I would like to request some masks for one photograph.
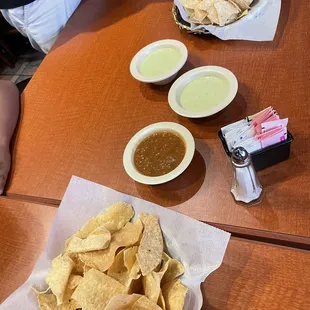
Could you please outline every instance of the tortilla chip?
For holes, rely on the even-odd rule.
[[[157,303],[161,290],[161,279],[164,272],[158,272],[152,271],[152,272],[147,275],[148,276],[143,277],[143,283],[144,295],[149,299],[155,303]]]
[[[142,295],[135,294],[131,295],[122,294],[112,297],[112,298],[104,310],[130,310],[135,302],[140,298],[141,298]]]
[[[138,261],[136,260],[132,268],[130,269],[129,274],[132,279],[139,279],[141,275],[140,270],[140,266]]]
[[[86,273],[93,268],[89,266],[88,267],[85,263],[84,266],[84,270],[83,275],[85,275],[85,273]]]
[[[202,10],[206,10],[207,11],[213,7],[214,7],[214,4],[218,2],[226,1],[228,0],[203,0],[200,6],[200,7]]]
[[[141,293],[143,287],[142,286],[142,281],[141,277],[140,268],[138,261],[137,260],[131,269],[131,270],[127,272],[127,278],[124,285],[128,288],[128,293],[130,294],[137,293]]]
[[[65,251],[67,251],[67,249],[73,238],[76,237],[82,239],[84,239],[88,237],[88,235],[89,235],[100,226],[96,218],[91,218],[90,220],[86,222],[78,232],[66,240],[65,245]]]
[[[193,16],[189,16],[189,21],[190,23],[199,24],[199,22],[195,17],[195,15],[191,15]]]
[[[201,23],[201,24],[206,25],[210,25],[211,23],[210,19],[207,17],[203,19]]]
[[[190,17],[194,15],[194,9],[190,9],[184,8],[187,13],[187,16]]]
[[[124,253],[125,249],[123,249],[116,255],[113,263],[109,269],[108,268],[107,275],[109,276],[126,286],[127,288],[129,279],[129,274],[127,269],[124,263]]]
[[[129,204],[124,202],[119,202],[107,208],[105,214],[99,214],[96,218],[97,220],[100,224],[100,226],[104,225],[111,233],[112,234],[119,230],[123,227],[131,220],[134,215],[134,211],[132,205]]]
[[[249,9],[251,4],[252,4],[253,0],[231,0],[231,2],[234,2],[241,10],[245,10]]]
[[[159,225],[157,217],[154,215],[143,215],[142,213],[141,219],[143,223],[144,227],[143,233],[140,245],[138,249],[137,257],[140,267],[143,276],[145,276],[155,269],[160,263],[162,258],[163,250],[163,239],[161,229]]]
[[[126,290],[124,286],[115,280],[105,274],[98,271],[94,269],[90,269],[85,275],[76,289],[72,296],[72,298],[78,302],[82,307],[88,310],[101,310],[105,308],[111,298],[115,296],[120,294],[124,294]]]
[[[127,223],[122,229],[118,231],[112,236],[112,240],[114,243],[118,243],[119,247],[128,247],[135,243],[140,237],[141,234],[143,229],[143,225],[141,221],[142,220],[137,219],[134,223]]]
[[[208,13],[204,8],[203,2],[200,2],[196,7],[194,11],[194,16],[196,20],[200,23],[207,17]]]
[[[83,278],[82,276],[76,275],[70,275],[69,279],[68,280],[67,287],[70,289],[74,289],[78,286],[80,282]]]
[[[65,252],[70,242],[73,237],[72,235],[70,238],[66,239],[65,243],[65,247],[64,252]]]
[[[71,239],[66,249],[67,252],[73,253],[77,253],[86,252],[105,249],[109,246],[111,239],[111,235],[110,231],[105,228],[104,226],[99,226],[101,227],[96,228],[93,232],[84,239],[74,236]]]
[[[108,274],[109,272],[114,273],[119,273],[127,271],[127,269],[124,263],[124,253],[125,249],[123,249],[116,255],[113,263],[109,269],[108,270]]]
[[[66,302],[61,305],[57,305],[57,303],[56,296],[52,294],[39,294],[37,295],[39,306],[39,308],[42,310],[75,310],[81,308],[81,306],[74,300],[70,300]]]
[[[122,273],[108,273],[109,276],[117,281],[126,287],[126,289],[125,293],[129,293],[129,288],[131,284],[132,280],[129,276],[128,272],[124,272]]]
[[[147,297],[143,296],[137,300],[134,304],[131,309],[134,310],[162,310],[159,306],[148,299]]]
[[[39,305],[39,308],[42,310],[53,310],[60,309],[57,305],[57,300],[55,295],[51,294],[38,294],[37,297]]]
[[[81,277],[84,273],[84,268],[85,264],[80,260],[78,254],[73,253],[69,253],[68,256],[73,260],[74,264],[73,271],[72,269],[72,274],[77,275],[81,275]]]
[[[218,20],[219,20],[218,24],[221,26],[223,26],[237,19],[238,15],[241,11],[239,8],[230,2],[226,1],[221,1],[223,2],[218,2],[214,4],[214,6],[217,12],[218,16]]]
[[[117,254],[113,263],[108,270],[107,274],[111,277],[123,284],[128,290],[129,293],[131,290],[131,286],[132,282],[140,277],[139,273],[140,269],[139,265],[136,259],[136,254],[139,247],[133,247],[126,249],[124,249]]]
[[[214,8],[216,7],[213,7],[208,10],[208,14],[207,16],[211,23],[212,24],[219,24],[219,17],[216,9]]]
[[[52,268],[49,272],[46,277],[46,282],[56,297],[57,301],[57,304],[62,304],[64,299],[64,295],[68,280],[72,270],[74,266],[74,263],[72,259],[66,255],[61,255],[52,260]]]
[[[200,25],[205,18],[206,18],[208,13],[206,11],[202,11],[198,9],[195,9],[195,11],[194,16],[191,16],[191,18],[193,21],[192,17],[193,18],[198,22],[195,23],[200,23]]]
[[[143,278],[143,283],[144,293],[147,298],[156,303],[158,303],[158,300],[161,293],[161,285],[162,279],[166,272],[168,268],[168,262],[163,261],[163,264],[158,272],[153,271]]]
[[[76,301],[72,299],[73,300],[70,300],[63,304],[60,309],[63,310],[72,310],[81,309],[81,307]]]
[[[162,293],[161,291],[158,299],[158,305],[164,310],[166,310],[166,307],[164,298],[162,294]]]
[[[227,1],[225,0],[203,0],[200,5],[200,9],[207,12],[207,20],[210,20],[210,23],[214,24],[218,24],[219,20],[218,19],[218,14],[214,6],[215,3],[223,1]]]
[[[184,272],[184,268],[183,266],[178,260],[170,258],[168,255],[164,253],[165,258],[167,267],[165,272],[161,281],[162,284],[173,281],[174,280],[178,277],[182,275]]]
[[[131,278],[131,282],[129,287],[128,290],[128,294],[141,294],[143,293],[143,289],[142,276],[140,273],[137,279],[135,279]]]
[[[91,234],[94,230],[100,226],[96,218],[92,218],[87,222],[86,222],[82,227],[74,236],[78,237],[79,238],[83,239],[87,238],[87,236]]]
[[[134,246],[129,248],[128,248],[124,250],[124,264],[128,271],[130,271],[132,269],[136,262],[137,261],[136,256],[136,255],[138,251],[138,246]]]
[[[193,11],[196,7],[201,1],[202,0],[182,0],[180,1],[183,7],[187,9],[193,9]]]
[[[156,273],[154,272],[152,272],[147,275],[148,276],[143,277],[143,283],[144,293],[147,298],[157,304],[161,289],[160,288],[160,280]]]
[[[70,300],[73,293],[75,289],[78,285],[79,283],[82,279],[82,277],[78,275],[70,275],[63,297],[63,303],[62,305],[69,301]]]
[[[105,226],[110,232],[112,234],[122,228],[125,224],[129,222],[134,215],[134,211],[132,205],[122,202],[113,205],[107,208],[105,214],[100,214],[94,218],[92,218],[74,235],[79,238],[84,239],[89,235],[96,229],[101,226]]]
[[[167,310],[182,310],[184,305],[185,297],[188,289],[187,288],[183,286],[179,280],[174,280],[174,281],[166,283],[162,288],[162,293],[165,301],[166,307]]]
[[[237,20],[238,20],[247,15],[248,15],[249,11],[250,10],[245,10],[240,14],[238,15]]]
[[[88,252],[79,254],[79,258],[88,266],[96,269],[102,272],[108,270],[113,263],[116,251],[121,247],[129,246],[134,244],[139,238],[143,228],[143,226],[140,220],[139,220],[134,223],[127,223],[126,226],[112,235],[111,242],[109,248],[104,250]]]

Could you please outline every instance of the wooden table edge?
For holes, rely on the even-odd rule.
[[[284,233],[270,231],[236,226],[224,224],[211,222],[203,222],[205,223],[226,231],[232,234],[232,236],[237,237],[244,239],[262,242],[275,245],[279,245],[286,246],[292,248],[299,249],[310,250],[310,237],[297,235],[293,235]],[[16,200],[26,202],[35,203],[52,207],[58,208],[61,202],[60,200],[53,199],[49,199],[33,196],[22,195],[16,194],[10,194],[3,197],[6,199]]]

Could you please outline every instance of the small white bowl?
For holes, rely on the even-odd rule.
[[[168,101],[171,108],[178,114],[185,117],[192,118],[201,118],[210,116],[215,114],[222,110],[226,107],[232,102],[236,95],[238,90],[238,82],[236,76],[229,70],[225,68],[217,66],[203,66],[205,67],[200,67],[187,72],[180,77],[174,82],[169,91],[168,97]],[[229,88],[227,96],[217,105],[209,109],[202,111],[196,112],[187,110],[182,107],[180,103],[180,97],[183,90],[187,84],[196,79],[205,76],[215,76],[223,78],[227,80],[229,84]]]
[[[131,62],[130,67],[130,71],[132,76],[137,80],[146,83],[152,83],[158,85],[164,85],[170,83],[176,76],[180,70],[184,65],[187,61],[188,53],[186,46],[180,41],[167,39],[168,40],[162,40],[154,42],[148,45],[139,51],[134,57]],[[180,51],[181,57],[177,65],[172,70],[165,74],[160,76],[154,77],[146,77],[140,73],[140,65],[144,58],[152,52],[158,49],[163,48],[168,48],[170,47],[175,48]]]
[[[195,151],[195,142],[193,137],[189,130],[183,126],[179,124],[170,122],[158,122],[160,123],[155,123],[144,128],[134,135],[129,142],[126,147],[123,156],[123,163],[125,170],[130,177],[134,180],[140,183],[150,185],[155,185],[165,183],[174,179],[184,172],[191,162],[193,158]],[[186,148],[185,156],[179,166],[178,166],[172,171],[164,175],[154,177],[142,175],[136,168],[134,164],[134,154],[139,143],[148,136],[156,132],[160,132],[161,131],[169,131],[177,133],[183,140],[185,144]]]

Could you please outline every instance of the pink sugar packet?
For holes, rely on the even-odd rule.
[[[283,128],[280,126],[278,127],[273,129],[268,131],[268,132],[257,135],[256,137],[261,143],[262,148],[265,148],[272,145],[285,141],[287,138],[287,127]]]
[[[261,126],[262,123],[264,123],[272,121],[279,120],[279,117],[276,111],[271,107],[268,108],[264,110],[260,113],[255,116],[252,121],[252,124],[255,128],[256,135],[262,133]]]
[[[268,108],[262,111],[255,116],[254,116],[252,120],[252,124],[254,127],[258,126],[262,123],[265,122],[272,116],[276,113],[274,109],[271,107]]]
[[[282,119],[271,121],[265,122],[267,123],[262,123],[261,126],[262,132],[260,133],[264,133],[270,130],[280,126],[283,128],[287,127],[288,123],[288,118],[284,119]]]

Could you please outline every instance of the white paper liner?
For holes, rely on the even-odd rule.
[[[101,185],[73,176],[60,205],[51,230],[46,247],[37,262],[28,280],[0,305],[0,310],[32,309],[39,309],[35,293],[31,288],[32,286],[41,291],[45,290],[47,286],[44,279],[51,266],[52,259],[63,252],[65,240],[77,231],[87,220],[101,212],[107,207],[117,202],[124,201],[132,204],[137,215],[142,212],[158,215],[169,253],[175,258],[180,260],[185,268],[185,272],[181,279],[183,284],[189,288],[184,309],[189,310],[196,310],[201,309],[203,301],[200,286],[207,276],[221,265],[229,240],[230,234],[181,214],[159,206],[141,199],[126,195]]]

